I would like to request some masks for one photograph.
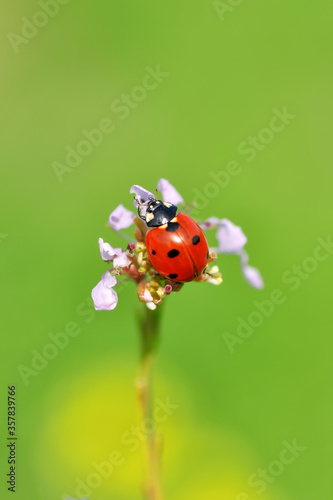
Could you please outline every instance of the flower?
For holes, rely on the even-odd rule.
[[[99,238],[98,243],[99,243],[100,253],[103,260],[108,261],[113,261],[114,258],[120,255],[121,255],[122,251],[121,248],[116,248],[114,249],[110,244],[106,242],[101,238]]]
[[[127,267],[131,264],[131,260],[125,251],[123,251],[119,256],[115,257],[113,261],[114,267],[126,268]]]
[[[114,230],[119,231],[119,230],[127,228],[132,225],[134,220],[135,214],[128,210],[121,204],[110,214],[109,220],[109,224]]]
[[[175,188],[165,179],[161,178],[158,183],[157,188],[158,186],[158,191],[160,191],[164,200],[169,202],[177,206],[178,205],[184,202],[183,198],[181,196]]]
[[[153,300],[153,296],[151,294],[148,289],[145,289],[143,295],[143,299],[146,303],[146,305],[149,309],[153,310],[157,307]]]
[[[265,286],[264,285],[263,279],[258,269],[248,265],[248,261],[249,259],[248,255],[244,249],[243,248],[240,252],[241,268],[244,276],[248,283],[254,287],[254,288],[261,289]]]
[[[116,277],[111,275],[110,271],[108,271],[103,274],[101,281],[93,288],[92,293],[92,297],[94,304],[96,310],[112,310],[116,307],[118,302],[118,298],[117,293],[112,289],[117,283]]]
[[[241,269],[244,276],[248,283],[255,288],[260,289],[264,288],[264,282],[258,269],[248,265],[249,257],[243,247],[247,242],[247,238],[244,234],[241,228],[237,226],[227,219],[219,219],[215,217],[211,217],[199,225],[204,229],[210,229],[217,228],[216,238],[218,243],[218,248],[212,249],[218,253],[224,253],[235,254],[240,257]]]
[[[233,223],[227,219],[220,219],[212,217],[200,225],[203,229],[209,229],[217,227],[217,231],[216,236],[218,243],[218,248],[215,250],[219,253],[236,253],[240,251],[244,246],[247,242],[247,239],[243,232],[241,228]]]
[[[141,219],[121,204],[110,214],[109,225],[116,231],[128,228],[134,223],[136,227],[134,234],[137,241],[129,243],[126,249],[114,248],[100,237],[98,241],[101,256],[103,260],[113,264],[113,268],[104,273],[101,280],[92,290],[92,296],[94,304],[96,310],[112,310],[117,306],[118,298],[114,288],[119,282],[116,277],[125,276],[125,280],[132,279],[137,283],[137,292],[139,300],[145,303],[148,308],[152,310],[161,304],[162,300],[172,292],[177,292],[183,287],[183,283],[168,279],[160,275],[154,267],[148,256],[145,242],[146,234],[150,228],[146,225],[145,216],[151,205],[152,201],[156,199],[155,195],[151,192],[138,185],[133,185],[130,189],[130,193],[135,195],[134,200],[134,207],[139,210]],[[242,272],[248,283],[259,290],[265,285],[258,269],[248,265],[249,258],[247,252],[243,249],[248,240],[241,228],[226,218],[211,217],[199,224],[204,231],[214,229],[216,233],[217,247],[209,250],[208,259],[208,264],[200,276],[193,279],[200,282],[204,281],[216,285],[222,284],[222,276],[215,262],[218,254],[223,253],[238,255]],[[157,187],[165,202],[175,205],[181,205],[185,208],[184,200],[175,188],[163,177],[158,183]]]
[[[150,192],[138,185],[133,185],[130,190],[130,194],[135,194],[134,202],[134,206],[138,209],[139,204],[142,204],[146,202],[151,198],[155,198],[155,196]]]

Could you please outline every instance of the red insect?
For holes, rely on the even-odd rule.
[[[158,273],[169,280],[180,282],[189,282],[200,276],[206,267],[209,259],[209,250],[207,241],[204,233],[197,223],[187,215],[183,213],[176,215],[177,211],[177,207],[171,203],[163,202],[159,200],[151,199],[147,205],[140,205],[138,209],[139,216],[146,222],[147,226],[152,228],[146,233],[146,246],[149,258],[152,264]]]

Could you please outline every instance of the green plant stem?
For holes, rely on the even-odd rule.
[[[160,470],[161,444],[156,436],[155,423],[153,416],[153,389],[152,385],[153,379],[153,368],[156,351],[159,339],[160,313],[160,305],[156,310],[152,311],[146,307],[139,319],[140,323],[141,347],[141,375],[138,381],[138,396],[142,421],[144,428],[149,430],[146,434],[145,448],[144,452],[145,460],[145,478],[143,490],[145,500],[162,500],[160,480]]]

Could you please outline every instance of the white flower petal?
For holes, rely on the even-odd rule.
[[[221,219],[219,222],[218,228],[216,236],[218,241],[218,247],[217,251],[220,253],[238,253],[243,248],[247,241],[247,239],[242,230],[241,227],[237,226],[227,219]]]
[[[147,308],[151,310],[155,310],[157,306],[152,302],[146,302],[146,304]]]
[[[220,285],[222,282],[222,278],[221,276],[217,277],[209,276],[206,281],[209,283],[213,284],[214,285]]]
[[[248,283],[255,288],[260,289],[264,288],[264,282],[259,270],[251,266],[247,266],[243,268],[242,267],[243,274]]]
[[[102,280],[103,284],[106,288],[110,288],[114,287],[117,283],[117,280],[115,276],[111,275],[110,271],[106,271],[102,276]]]
[[[131,261],[126,252],[122,252],[120,255],[114,258],[113,263],[114,267],[118,267],[117,266],[122,268],[127,267],[131,264]]]
[[[248,261],[249,259],[248,254],[244,251],[246,250],[242,250],[240,253],[241,265],[242,272],[245,278],[248,282],[249,284],[255,288],[260,289],[264,288],[264,282],[262,277],[258,269],[248,265]]]
[[[98,243],[99,243],[100,253],[103,260],[107,261],[111,261],[115,258],[114,257],[119,255],[122,253],[122,249],[118,248],[113,248],[110,244],[106,242],[101,238],[99,238]]]
[[[148,302],[152,302],[153,300],[153,298],[150,292],[146,289],[145,288],[143,295],[143,297],[144,301]]]
[[[109,219],[109,223],[112,228],[117,231],[127,228],[132,225],[134,220],[135,214],[132,212],[128,210],[121,204],[110,214]]]
[[[181,203],[183,203],[184,200],[172,184],[171,185],[167,179],[161,178],[158,183],[158,190],[162,195],[164,201],[167,202],[177,205]]]
[[[118,298],[117,294],[112,287],[105,286],[105,280],[102,279],[93,289],[91,293],[92,298],[94,303],[95,310],[112,310],[116,307],[118,302]],[[112,279],[111,275],[110,276]]]
[[[134,185],[130,188],[130,192],[131,194],[135,193],[134,205],[137,209],[139,205],[146,202],[151,198],[155,199],[155,195],[142,187],[138,185]]]

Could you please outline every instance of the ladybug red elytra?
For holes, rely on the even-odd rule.
[[[159,200],[150,199],[147,204],[139,205],[138,210],[139,217],[145,221],[148,227],[152,228],[146,233],[146,246],[149,258],[156,271],[162,276],[170,280],[180,282],[189,282],[200,276],[206,267],[209,259],[209,250],[207,241],[204,233],[197,223],[185,213],[181,213],[177,214],[177,207],[170,203]]]

